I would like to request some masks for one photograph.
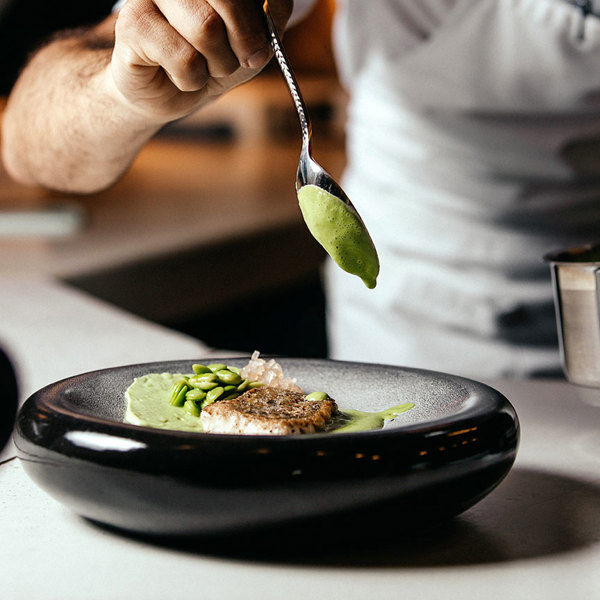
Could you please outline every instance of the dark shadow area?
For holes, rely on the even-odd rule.
[[[316,274],[297,284],[262,295],[191,318],[166,323],[167,326],[197,338],[212,347],[230,349],[245,354],[258,350],[264,354],[290,356],[302,358],[327,358],[327,345],[325,319],[325,296],[319,276]]]
[[[396,522],[381,522],[365,535],[353,536],[353,522],[345,532],[332,532],[321,524],[317,527],[304,523],[299,529],[280,526],[273,530],[262,530],[251,534],[184,540],[146,538],[140,535],[132,538],[184,552],[246,562],[346,568],[380,568],[464,566],[517,561],[571,552],[600,541],[600,487],[574,478],[528,469],[518,468],[513,470],[499,487],[478,504],[460,516],[441,524],[432,523],[427,529],[406,531],[406,525],[411,519],[411,513],[399,514]]]
[[[312,237],[303,223],[294,223],[260,233],[239,236],[206,245],[195,246],[164,254],[65,279],[66,283],[95,297],[149,320],[198,338],[210,346],[246,354],[256,349],[265,354],[320,358],[326,357],[325,300],[319,273],[325,251]]]
[[[9,0],[0,12],[0,50],[2,57],[2,67],[0,71],[0,94],[7,95],[12,87],[21,69],[27,60],[30,53],[46,42],[51,35],[62,30],[95,24],[107,16],[110,12],[116,0],[64,0],[59,3],[49,2],[45,0]]]

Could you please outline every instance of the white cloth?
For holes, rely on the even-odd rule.
[[[335,46],[341,75],[351,94],[348,119],[348,164],[343,186],[362,215],[380,253],[381,271],[376,290],[367,290],[359,280],[327,265],[328,317],[332,357],[437,369],[476,377],[523,376],[560,369],[549,273],[541,257],[548,251],[600,237],[600,20],[561,0],[340,0],[335,23]]]

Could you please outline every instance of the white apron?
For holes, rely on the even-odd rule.
[[[376,290],[368,290],[360,280],[328,264],[326,270],[330,345],[332,358],[388,363],[435,369],[480,378],[519,377],[560,371],[548,265],[541,259],[547,251],[600,238],[600,19],[592,15],[584,19],[581,11],[564,0],[340,0],[335,25],[335,43],[341,75],[351,94],[348,124],[348,164],[343,186],[362,215],[380,253],[381,271]]]

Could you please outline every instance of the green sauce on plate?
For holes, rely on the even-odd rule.
[[[187,412],[183,407],[171,405],[169,401],[171,388],[183,375],[179,373],[153,373],[135,379],[126,391],[127,407],[125,422],[164,429],[202,432],[202,426],[199,418]]]
[[[341,269],[361,278],[367,287],[371,289],[375,287],[379,269],[379,262],[376,250],[369,234],[364,224],[356,212],[344,202],[337,197],[314,185],[305,185],[298,190],[298,200],[303,217],[309,230],[313,236],[324,248]]]
[[[348,409],[340,410],[341,416],[339,423],[336,423],[329,431],[333,433],[343,433],[381,429],[384,425],[385,421],[393,419],[400,414],[414,408],[414,403],[402,403],[381,411],[373,413],[352,409]]]

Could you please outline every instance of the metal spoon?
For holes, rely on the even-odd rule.
[[[307,109],[272,19],[267,1],[264,1],[264,10],[270,36],[271,45],[292,97],[300,122],[302,133],[302,146],[296,178],[296,189],[301,210],[306,224],[312,235],[324,248],[335,262],[345,271],[361,278],[368,288],[374,288],[379,271],[379,261],[375,247],[367,229],[356,209],[336,181],[311,157],[311,140],[312,130]],[[315,197],[312,188],[318,190]],[[308,190],[308,194],[301,197]]]
[[[299,118],[302,134],[302,146],[296,178],[296,191],[306,185],[312,184],[328,192],[341,200],[358,215],[357,211],[339,184],[314,160],[311,153],[311,144],[312,128],[307,109],[294,74],[290,65],[269,9],[268,2],[264,2],[264,9],[270,37],[270,43],[290,92]]]

